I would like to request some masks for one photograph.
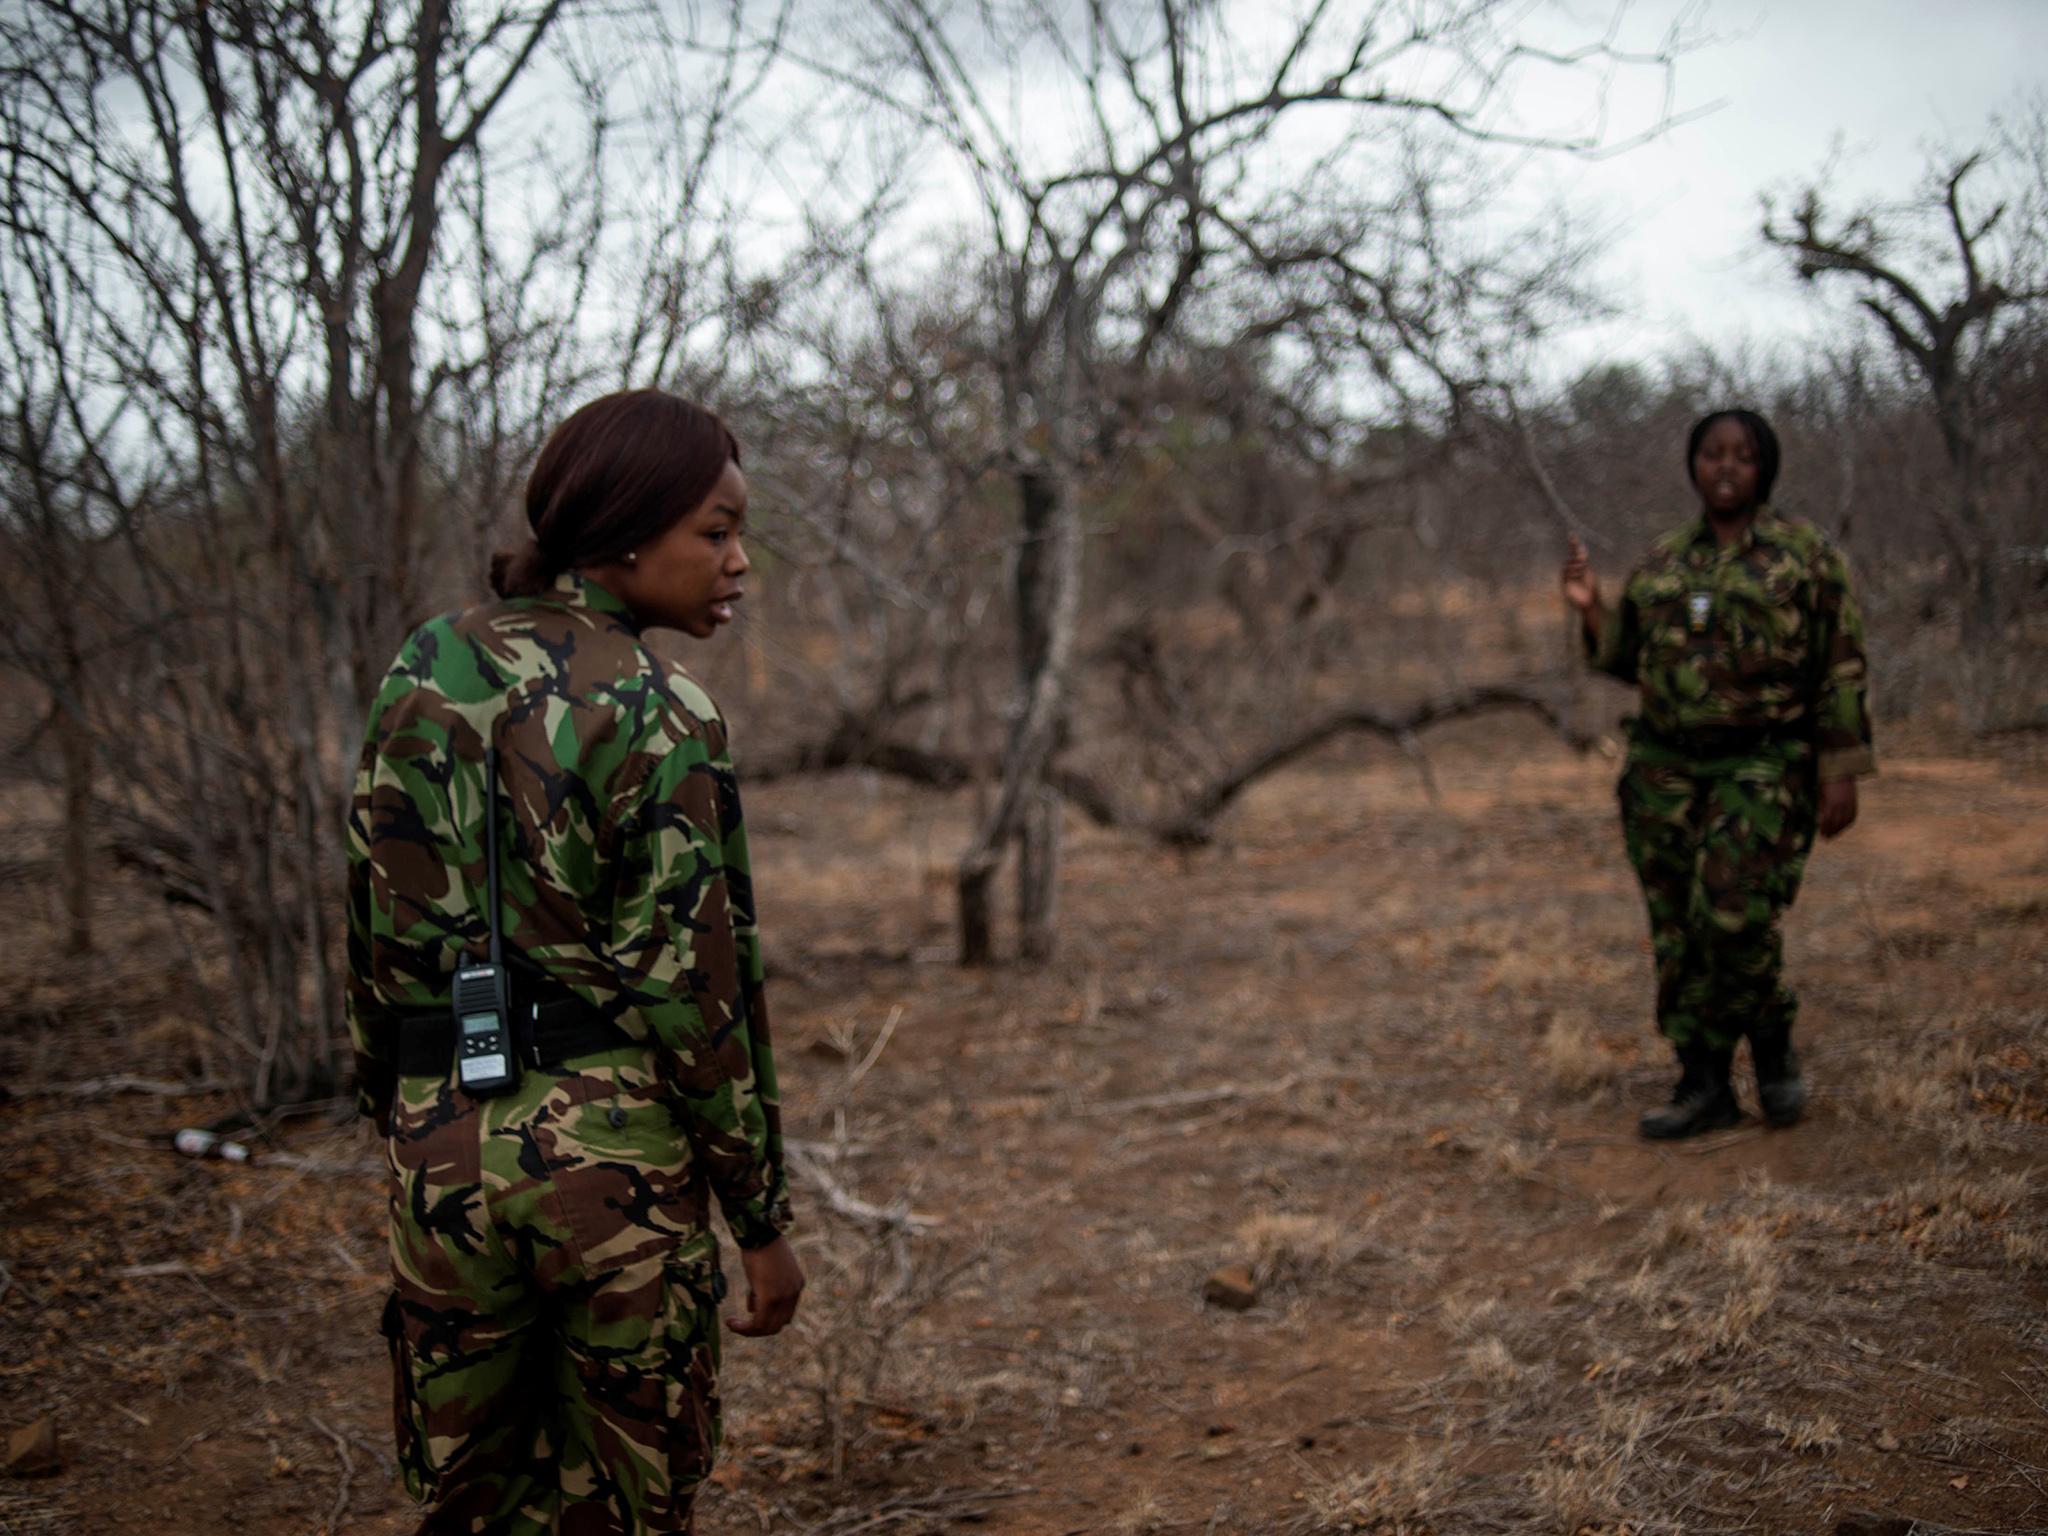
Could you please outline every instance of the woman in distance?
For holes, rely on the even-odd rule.
[[[1818,528],[1774,511],[1768,503],[1781,459],[1777,437],[1761,415],[1740,409],[1717,411],[1695,423],[1684,460],[1702,515],[1662,538],[1627,580],[1617,605],[1605,602],[1583,546],[1574,538],[1561,578],[1564,595],[1579,614],[1591,665],[1639,688],[1640,712],[1628,721],[1628,761],[1619,786],[1625,842],[1646,900],[1656,967],[1658,1026],[1676,1049],[1681,1074],[1670,1104],[1642,1116],[1641,1129],[1650,1138],[1684,1137],[1737,1124],[1742,1117],[1729,1081],[1735,1042],[1748,1036],[1763,1115],[1774,1126],[1790,1125],[1802,1114],[1807,1095],[1791,1037],[1798,1002],[1782,979],[1782,919],[1797,894],[1815,831],[1832,839],[1857,819],[1857,777],[1875,772],[1862,627],[1843,558]]]
[[[654,389],[591,401],[550,435],[526,485],[531,542],[492,564],[497,601],[430,621],[406,640],[371,709],[348,829],[349,1011],[360,1108],[388,1134],[393,1287],[382,1322],[392,1352],[399,1461],[409,1492],[428,1506],[422,1532],[623,1533],[689,1530],[695,1493],[718,1447],[721,1269],[709,1217],[713,1194],[742,1253],[747,1308],[725,1324],[742,1336],[774,1335],[793,1315],[804,1278],[784,1233],[791,1220],[748,855],[723,719],[696,682],[642,641],[655,626],[710,639],[742,598],[747,488],[733,435],[712,412]]]

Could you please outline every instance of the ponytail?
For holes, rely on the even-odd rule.
[[[507,599],[536,596],[548,589],[557,573],[549,570],[544,553],[536,541],[529,540],[519,549],[498,551],[491,559],[489,573],[491,587],[500,599]]]

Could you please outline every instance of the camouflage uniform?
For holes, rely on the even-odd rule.
[[[387,1124],[394,1289],[383,1318],[393,1357],[399,1462],[410,1493],[431,1505],[423,1532],[607,1533],[688,1530],[694,1489],[709,1470],[719,1436],[717,1299],[724,1293],[707,1198],[715,1191],[735,1240],[749,1248],[772,1241],[791,1221],[747,850],[724,727],[712,702],[683,671],[645,648],[624,605],[598,585],[566,573],[549,592],[430,621],[407,640],[371,711],[348,830],[349,1013],[361,1110]],[[400,1075],[400,1010],[447,1005],[451,971],[486,955],[483,749],[490,743],[500,759],[501,923],[508,956],[529,963],[617,1026],[618,1044],[525,1074],[513,1093],[473,1100],[446,1076]]]
[[[1705,517],[1664,537],[1628,580],[1621,601],[1589,648],[1593,666],[1640,687],[1641,713],[1629,721],[1630,750],[1619,788],[1626,844],[1645,896],[1656,963],[1658,1028],[1676,1044],[1726,1050],[1742,1035],[1787,1037],[1797,1001],[1781,979],[1782,916],[1796,896],[1815,831],[1816,783],[1874,772],[1862,626],[1842,557],[1817,528],[1761,508],[1743,538],[1723,548]]]

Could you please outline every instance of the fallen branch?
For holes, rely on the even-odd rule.
[[[336,1497],[325,1528],[328,1533],[340,1532],[350,1505],[354,1470],[353,1461],[346,1439],[317,1415],[309,1415],[310,1423],[329,1437],[334,1444],[340,1465],[340,1476]]]
[[[1414,753],[1413,735],[1426,727],[1503,710],[1520,710],[1537,714],[1576,749],[1590,745],[1590,740],[1571,726],[1554,702],[1533,690],[1510,686],[1491,686],[1467,690],[1424,702],[1399,715],[1358,706],[1337,710],[1251,755],[1194,795],[1182,813],[1155,829],[1162,841],[1181,846],[1201,846],[1212,840],[1211,822],[1255,781],[1344,734],[1361,733],[1379,735]]]
[[[826,739],[748,760],[742,769],[747,783],[765,783],[789,777],[858,768],[886,774],[926,788],[948,791],[1000,775],[1000,763],[997,759],[977,760],[952,753],[874,738],[841,729]],[[1047,777],[1060,794],[1100,826],[1108,828],[1128,827],[1137,821],[1106,787],[1076,769],[1053,767]]]
[[[939,1226],[939,1219],[910,1211],[907,1198],[886,1209],[852,1195],[814,1159],[786,1142],[783,1153],[791,1169],[822,1196],[829,1209],[851,1220],[914,1234]]]
[[[1529,686],[1498,685],[1469,689],[1423,702],[1399,715],[1359,705],[1337,710],[1241,761],[1195,793],[1178,813],[1153,819],[1131,809],[1107,787],[1081,770],[1053,766],[1046,777],[1062,796],[1101,828],[1143,831],[1173,846],[1204,846],[1212,839],[1211,823],[1251,784],[1343,734],[1363,733],[1386,737],[1417,762],[1434,795],[1433,778],[1415,737],[1424,728],[1511,709],[1536,714],[1577,751],[1591,746],[1592,738],[1571,725],[1556,702]],[[949,790],[996,776],[1000,765],[892,742],[871,740],[842,728],[824,741],[792,749],[745,765],[749,782],[764,782],[799,774],[862,767],[935,789]]]

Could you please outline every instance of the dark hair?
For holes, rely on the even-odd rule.
[[[583,405],[552,431],[538,456],[526,486],[526,515],[533,537],[522,547],[492,557],[490,583],[501,598],[531,596],[546,590],[561,572],[575,566],[615,560],[661,534],[710,495],[729,462],[738,464],[741,450],[732,432],[714,412],[662,390],[649,388],[609,394]]]
[[[1731,408],[1712,412],[1701,418],[1691,429],[1685,456],[1685,467],[1688,483],[1694,478],[1694,464],[1701,442],[1714,424],[1724,419],[1735,421],[1747,434],[1757,460],[1757,504],[1768,503],[1780,467],[1781,452],[1778,438],[1767,420],[1757,412],[1743,408]]]

